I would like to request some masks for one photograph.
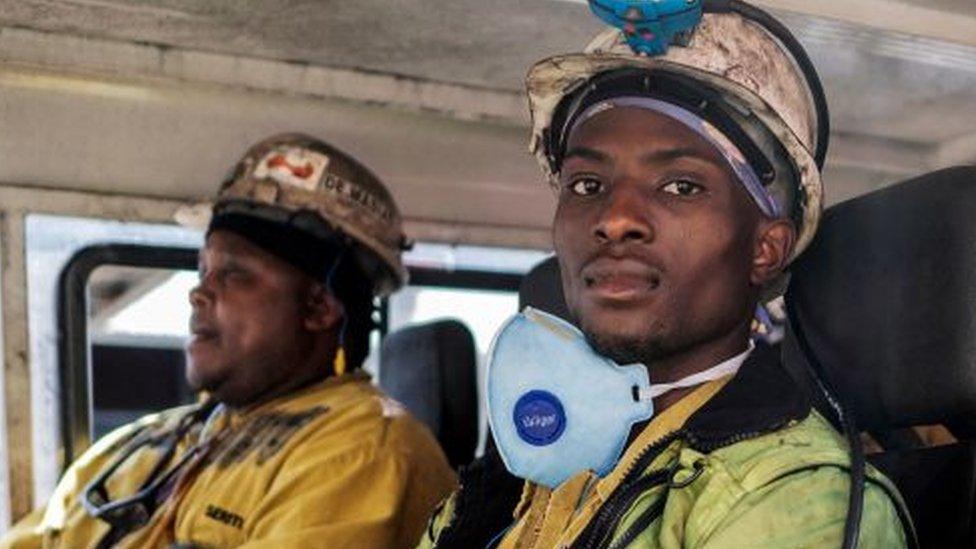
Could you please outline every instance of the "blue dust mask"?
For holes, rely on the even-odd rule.
[[[620,458],[633,424],[652,418],[654,412],[653,399],[674,389],[694,386],[735,373],[748,353],[673,383],[651,385],[645,365],[635,364],[621,366],[593,351],[578,328],[561,319],[530,307],[506,321],[496,336],[488,355],[487,388],[489,423],[503,461],[512,474],[552,489],[582,471],[591,470],[601,477],[609,473]]]

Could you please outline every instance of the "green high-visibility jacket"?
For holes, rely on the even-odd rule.
[[[491,485],[477,486],[462,477],[462,490],[486,490],[485,495],[455,494],[434,517],[421,547],[485,546],[484,541],[492,538],[501,548],[582,547],[711,548],[802,548],[841,547],[850,491],[849,453],[846,441],[811,405],[806,392],[782,369],[777,352],[756,350],[733,379],[723,385],[674,429],[653,440],[635,439],[616,469],[603,479],[582,473],[553,490],[528,484],[507,528],[494,523],[494,533],[472,531],[491,522],[488,517],[470,518],[478,515],[479,502],[491,501]],[[896,488],[881,474],[869,466],[859,540],[859,548],[904,548],[915,541],[911,522]],[[606,479],[618,478],[607,487]]]

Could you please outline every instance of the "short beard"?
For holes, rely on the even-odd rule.
[[[612,360],[620,365],[639,364],[650,365],[661,358],[671,354],[671,350],[658,338],[652,336],[644,339],[638,338],[624,338],[588,332],[586,338],[591,347],[599,354]]]

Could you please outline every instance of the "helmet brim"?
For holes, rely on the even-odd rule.
[[[633,68],[645,70],[652,74],[657,72],[690,78],[716,90],[725,97],[750,110],[780,141],[786,150],[798,175],[800,192],[797,239],[790,261],[796,258],[811,242],[821,217],[823,189],[820,171],[811,153],[782,118],[757,94],[737,83],[707,71],[659,58],[609,53],[579,53],[555,56],[542,60],[531,68],[525,80],[533,123],[533,131],[530,148],[550,182],[554,180],[555,174],[551,168],[543,136],[550,127],[554,113],[564,99],[597,74],[618,69]]]
[[[335,227],[350,237],[356,244],[366,249],[356,254],[357,261],[366,273],[373,273],[375,295],[379,297],[387,296],[408,283],[409,275],[399,258],[389,253],[387,248],[352,224],[336,221]],[[207,229],[213,216],[213,209],[221,202],[199,202],[180,206],[174,214],[174,220],[182,226],[203,231]],[[271,206],[251,200],[255,206],[254,211],[258,212]]]

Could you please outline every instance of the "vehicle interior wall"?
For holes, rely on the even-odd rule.
[[[364,160],[389,182],[409,218],[540,228],[547,225],[552,202],[526,149],[527,113],[520,90],[526,68],[534,61],[556,53],[578,50],[600,27],[580,0],[504,0],[487,4],[470,0],[454,2],[431,13],[420,0],[399,3],[394,11],[377,1],[318,6],[290,3],[187,2],[174,0],[83,2],[5,0],[0,5],[1,108],[6,130],[0,137],[0,181],[184,199],[204,197],[242,148],[269,132],[289,128],[317,132]],[[827,165],[828,199],[832,204],[926,171],[974,160],[976,141],[969,121],[976,115],[972,90],[976,88],[976,6],[960,1],[880,0],[809,2],[765,0],[808,49],[823,78],[833,114],[833,144]],[[359,29],[367,21],[383,31],[364,35]]]
[[[548,54],[578,50],[599,27],[581,0],[459,0],[431,7],[423,1],[338,3],[159,0],[0,0],[0,304],[5,365],[0,415],[0,528],[44,500],[57,469],[58,387],[51,369],[57,359],[32,346],[38,315],[53,315],[50,302],[37,310],[30,297],[32,278],[27,251],[27,217],[40,214],[172,226],[176,208],[209,196],[245,147],[268,134],[294,129],[318,135],[361,159],[388,184],[406,216],[406,231],[417,241],[504,247],[540,251],[551,248],[549,226],[555,201],[527,150],[528,115],[520,88],[526,67]],[[965,0],[828,0],[813,3],[796,0],[762,0],[800,37],[822,74],[833,112],[832,146],[825,175],[828,206],[942,166],[976,161],[976,5]]]

